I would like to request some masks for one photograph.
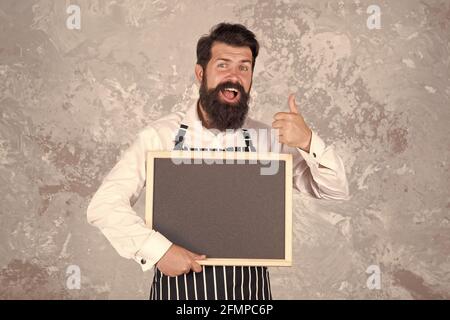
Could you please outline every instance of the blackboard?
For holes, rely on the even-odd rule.
[[[292,262],[292,155],[288,154],[247,152],[153,151],[147,153],[146,221],[148,226],[161,233],[174,243],[194,252],[207,255],[207,259],[198,262],[204,265],[239,265],[290,266]]]

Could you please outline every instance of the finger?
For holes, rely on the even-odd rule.
[[[281,136],[282,138],[285,132],[285,130],[283,129],[276,129],[276,133],[273,135],[277,137],[277,139],[280,139]]]
[[[191,263],[191,269],[195,272],[200,272],[202,271],[202,267],[197,262],[193,261]]]
[[[291,117],[292,115],[291,113],[287,112],[279,112],[275,114],[274,117],[275,120],[285,120]]]
[[[202,255],[188,251],[189,256],[194,260],[202,260],[206,259],[206,255]]]
[[[290,94],[288,99],[288,103],[291,114],[292,113],[298,114],[299,113],[298,108],[295,102],[295,96],[294,94]]]
[[[182,268],[182,273],[184,274],[188,274],[191,270],[191,266],[189,264],[185,264],[187,265]]]
[[[285,124],[285,121],[283,120],[277,120],[273,122],[272,123],[272,127],[276,129],[283,128]]]
[[[186,250],[188,254],[191,258],[194,258],[198,256],[202,256],[199,254],[195,253],[188,250]]]

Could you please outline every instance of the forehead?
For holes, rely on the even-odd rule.
[[[252,53],[250,47],[236,47],[225,44],[226,43],[217,42],[212,45],[211,51],[211,61],[213,61],[221,58],[225,58],[239,61],[240,60],[248,60],[252,61]]]

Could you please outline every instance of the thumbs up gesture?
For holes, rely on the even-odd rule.
[[[306,124],[303,117],[298,111],[298,107],[295,102],[295,98],[294,94],[289,95],[288,103],[290,112],[279,112],[274,115],[274,120],[272,124],[272,127],[279,130],[278,138],[280,143],[282,143],[292,147],[297,147],[309,153],[312,134],[311,130]]]

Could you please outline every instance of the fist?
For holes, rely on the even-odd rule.
[[[196,260],[201,260],[206,259],[206,255],[199,255],[189,251],[177,245],[173,244],[169,249],[158,262],[156,265],[159,270],[164,274],[171,277],[189,273],[191,270],[195,272],[201,272],[202,268]]]
[[[291,147],[297,147],[309,153],[312,134],[312,132],[305,122],[296,104],[294,94],[291,94],[288,99],[288,104],[290,112],[279,112],[274,115],[274,120],[271,126],[275,129],[278,129],[278,141]]]

